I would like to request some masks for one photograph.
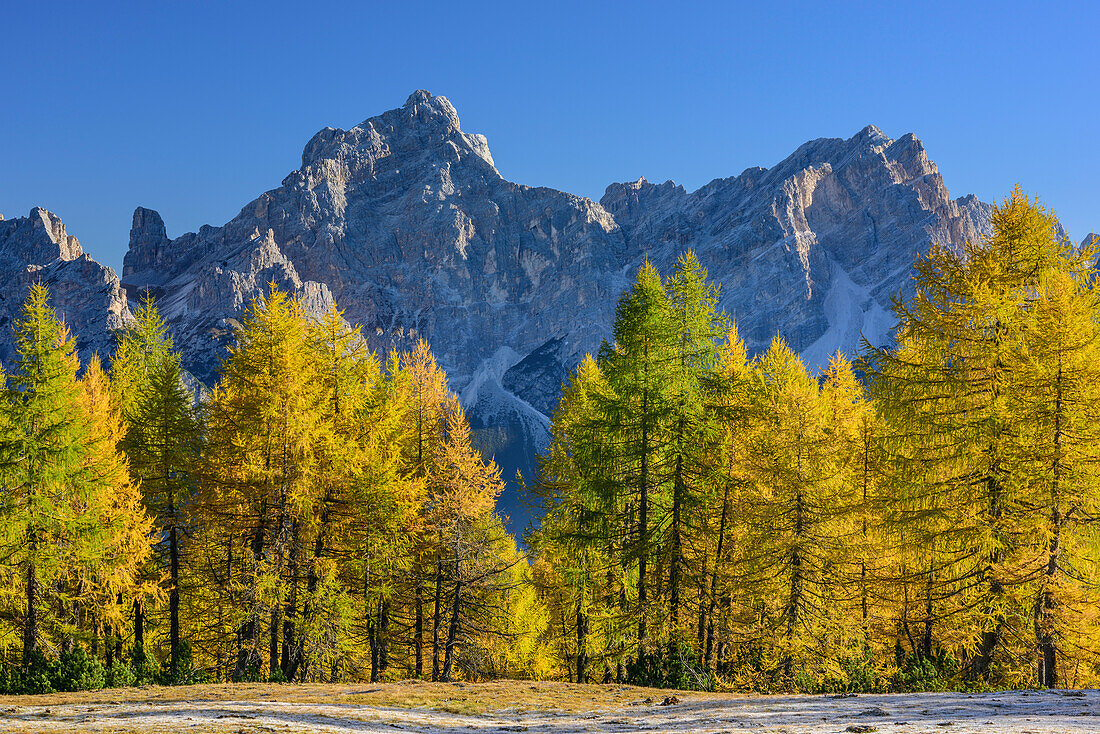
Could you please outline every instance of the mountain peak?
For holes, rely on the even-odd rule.
[[[436,96],[425,90],[416,90],[407,99],[401,109],[405,117],[409,122],[441,127],[450,132],[460,132],[460,122],[456,109],[445,96]],[[393,112],[370,118],[361,126],[385,118]]]
[[[151,238],[161,241],[167,241],[166,229],[161,216],[158,211],[139,206],[134,211],[130,236],[131,248],[136,238]]]
[[[409,107],[418,103],[425,102],[432,100],[435,97],[429,91],[422,89],[417,89],[407,98],[403,106],[405,107]]]
[[[30,286],[40,281],[49,285],[52,306],[63,316],[76,338],[83,360],[97,352],[107,355],[114,343],[113,333],[129,319],[129,311],[116,274],[84,253],[76,237],[68,234],[60,217],[41,207],[33,207],[28,216],[0,221],[0,262],[4,278],[0,278],[0,323],[9,324],[19,313]],[[14,344],[9,340],[0,340],[0,360],[7,362],[14,358]]]
[[[418,150],[430,155],[442,151],[446,157],[453,156],[453,152],[472,153],[496,169],[484,135],[463,133],[457,111],[446,97],[433,95],[425,90],[415,90],[402,106],[368,118],[349,130],[327,127],[319,131],[305,146],[302,156],[302,170],[323,159],[338,158],[353,147],[363,151],[371,158],[378,159],[396,151],[407,152]]]
[[[80,244],[76,237],[67,234],[65,226],[60,217],[41,207],[32,207],[29,217],[34,227],[41,227],[45,232],[50,242],[57,246],[58,250],[56,256],[63,260],[72,260],[78,258],[83,252]]]
[[[872,124],[868,124],[851,138],[852,141],[865,144],[876,145],[887,145],[893,142],[881,129]]]
[[[159,265],[169,243],[163,219],[157,211],[138,206],[134,211],[129,239],[129,250],[124,264],[123,278],[135,270],[148,270]]]

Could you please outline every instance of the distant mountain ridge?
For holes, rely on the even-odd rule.
[[[53,307],[64,315],[84,360],[96,353],[106,358],[114,348],[113,333],[131,317],[126,297],[114,270],[97,262],[84,252],[77,238],[68,234],[60,218],[43,208],[34,207],[27,216],[8,220],[0,216],[0,364],[9,365],[16,359],[13,325],[20,313],[30,286],[37,282],[49,283]]]
[[[721,289],[721,304],[736,321],[751,350],[761,350],[778,333],[813,367],[821,367],[836,349],[854,350],[861,332],[873,341],[884,339],[891,324],[889,298],[907,287],[912,263],[934,240],[955,246],[988,232],[990,206],[971,196],[953,199],[920,141],[910,133],[894,141],[871,125],[850,138],[811,140],[771,169],[753,168],[690,192],[672,182],[613,183],[598,202],[563,192],[508,182],[497,171],[485,137],[462,131],[456,110],[446,98],[419,90],[402,105],[347,130],[324,128],[305,145],[300,168],[246,206],[228,223],[169,239],[159,213],[139,207],[135,212],[121,283],[131,299],[146,288],[157,296],[192,374],[210,381],[242,306],[272,280],[294,293],[315,313],[336,302],[379,350],[408,347],[419,338],[428,339],[485,444],[509,477],[518,469],[530,475],[534,450],[543,445],[560,384],[577,361],[608,336],[616,300],[645,258],[666,272],[684,250],[692,247]],[[90,272],[84,305],[65,301],[83,314],[74,325],[86,345],[99,345],[126,316],[125,300],[110,294],[109,277]],[[23,234],[0,248],[15,254],[1,265],[17,270]],[[513,496],[503,502],[505,512],[523,514]]]

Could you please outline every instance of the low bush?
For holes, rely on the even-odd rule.
[[[714,678],[706,667],[700,664],[691,647],[683,643],[670,643],[667,647],[642,653],[628,663],[626,669],[626,679],[628,683],[635,685],[662,688],[673,688],[685,690],[714,690],[715,684]]]
[[[54,689],[60,691],[76,691],[97,690],[105,687],[105,671],[103,665],[97,658],[89,656],[81,645],[77,644],[63,648],[56,663],[53,667],[54,676],[51,682]]]
[[[893,692],[944,691],[956,688],[959,669],[958,663],[950,653],[938,648],[932,655],[908,654],[890,680],[889,689]]]

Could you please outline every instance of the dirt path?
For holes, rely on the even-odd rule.
[[[864,695],[853,697],[807,696],[726,696],[681,694],[683,701],[669,706],[637,700],[584,712],[503,710],[485,714],[463,714],[350,703],[297,702],[273,700],[139,700],[31,705],[8,705],[0,699],[0,732],[221,732],[334,732],[345,733],[410,731],[448,733],[521,731],[560,734],[567,732],[724,732],[744,730],[793,734],[868,732],[915,734],[930,732],[999,734],[1100,732],[1100,692],[1022,692],[983,694]]]

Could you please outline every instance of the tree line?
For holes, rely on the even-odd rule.
[[[273,287],[244,311],[211,394],[195,400],[164,322],[151,298],[144,301],[105,367],[94,357],[81,374],[74,341],[49,303],[46,286],[33,286],[15,330],[17,355],[0,393],[0,643],[5,663],[0,689],[31,692],[151,682],[180,683],[211,679],[292,681],[377,680],[393,672],[444,681],[468,674],[548,675],[546,656],[537,653],[542,609],[529,582],[529,566],[493,509],[502,487],[499,470],[475,448],[466,417],[426,344],[390,354],[383,365],[337,309],[310,320],[293,298]]]
[[[718,295],[695,256],[687,252],[665,279],[648,263],[618,304],[612,340],[582,363],[564,388],[539,481],[529,483],[545,508],[540,527],[529,534],[535,581],[548,612],[561,673],[576,681],[620,681],[686,687],[725,685],[762,690],[907,690],[961,686],[1094,686],[1100,673],[1100,420],[1100,330],[1094,249],[1072,247],[1051,213],[1017,189],[992,212],[993,235],[958,250],[937,244],[917,263],[912,296],[894,301],[898,322],[891,347],[864,345],[854,364],[838,354],[820,376],[813,376],[780,337],[751,360],[734,325],[717,307]]]
[[[154,301],[147,296],[105,362],[94,356],[81,371],[74,342],[41,285],[33,287],[15,327],[17,357],[0,374],[0,693],[210,680],[312,681],[526,677],[702,688],[826,691],[918,690],[965,686],[1085,686],[1100,680],[1100,425],[1092,408],[1100,396],[1100,318],[1094,249],[1071,246],[1052,213],[1016,190],[992,212],[992,235],[959,250],[937,245],[916,263],[912,295],[893,304],[898,321],[890,346],[863,345],[853,362],[838,354],[820,375],[813,375],[781,338],[751,357],[696,257],[689,251],[666,276],[647,263],[618,303],[612,338],[578,365],[564,386],[537,476],[520,478],[540,517],[519,548],[493,508],[504,483],[494,463],[483,457],[457,399],[426,344],[378,357],[336,308],[314,318],[273,285],[242,312],[213,390],[196,394]]]

